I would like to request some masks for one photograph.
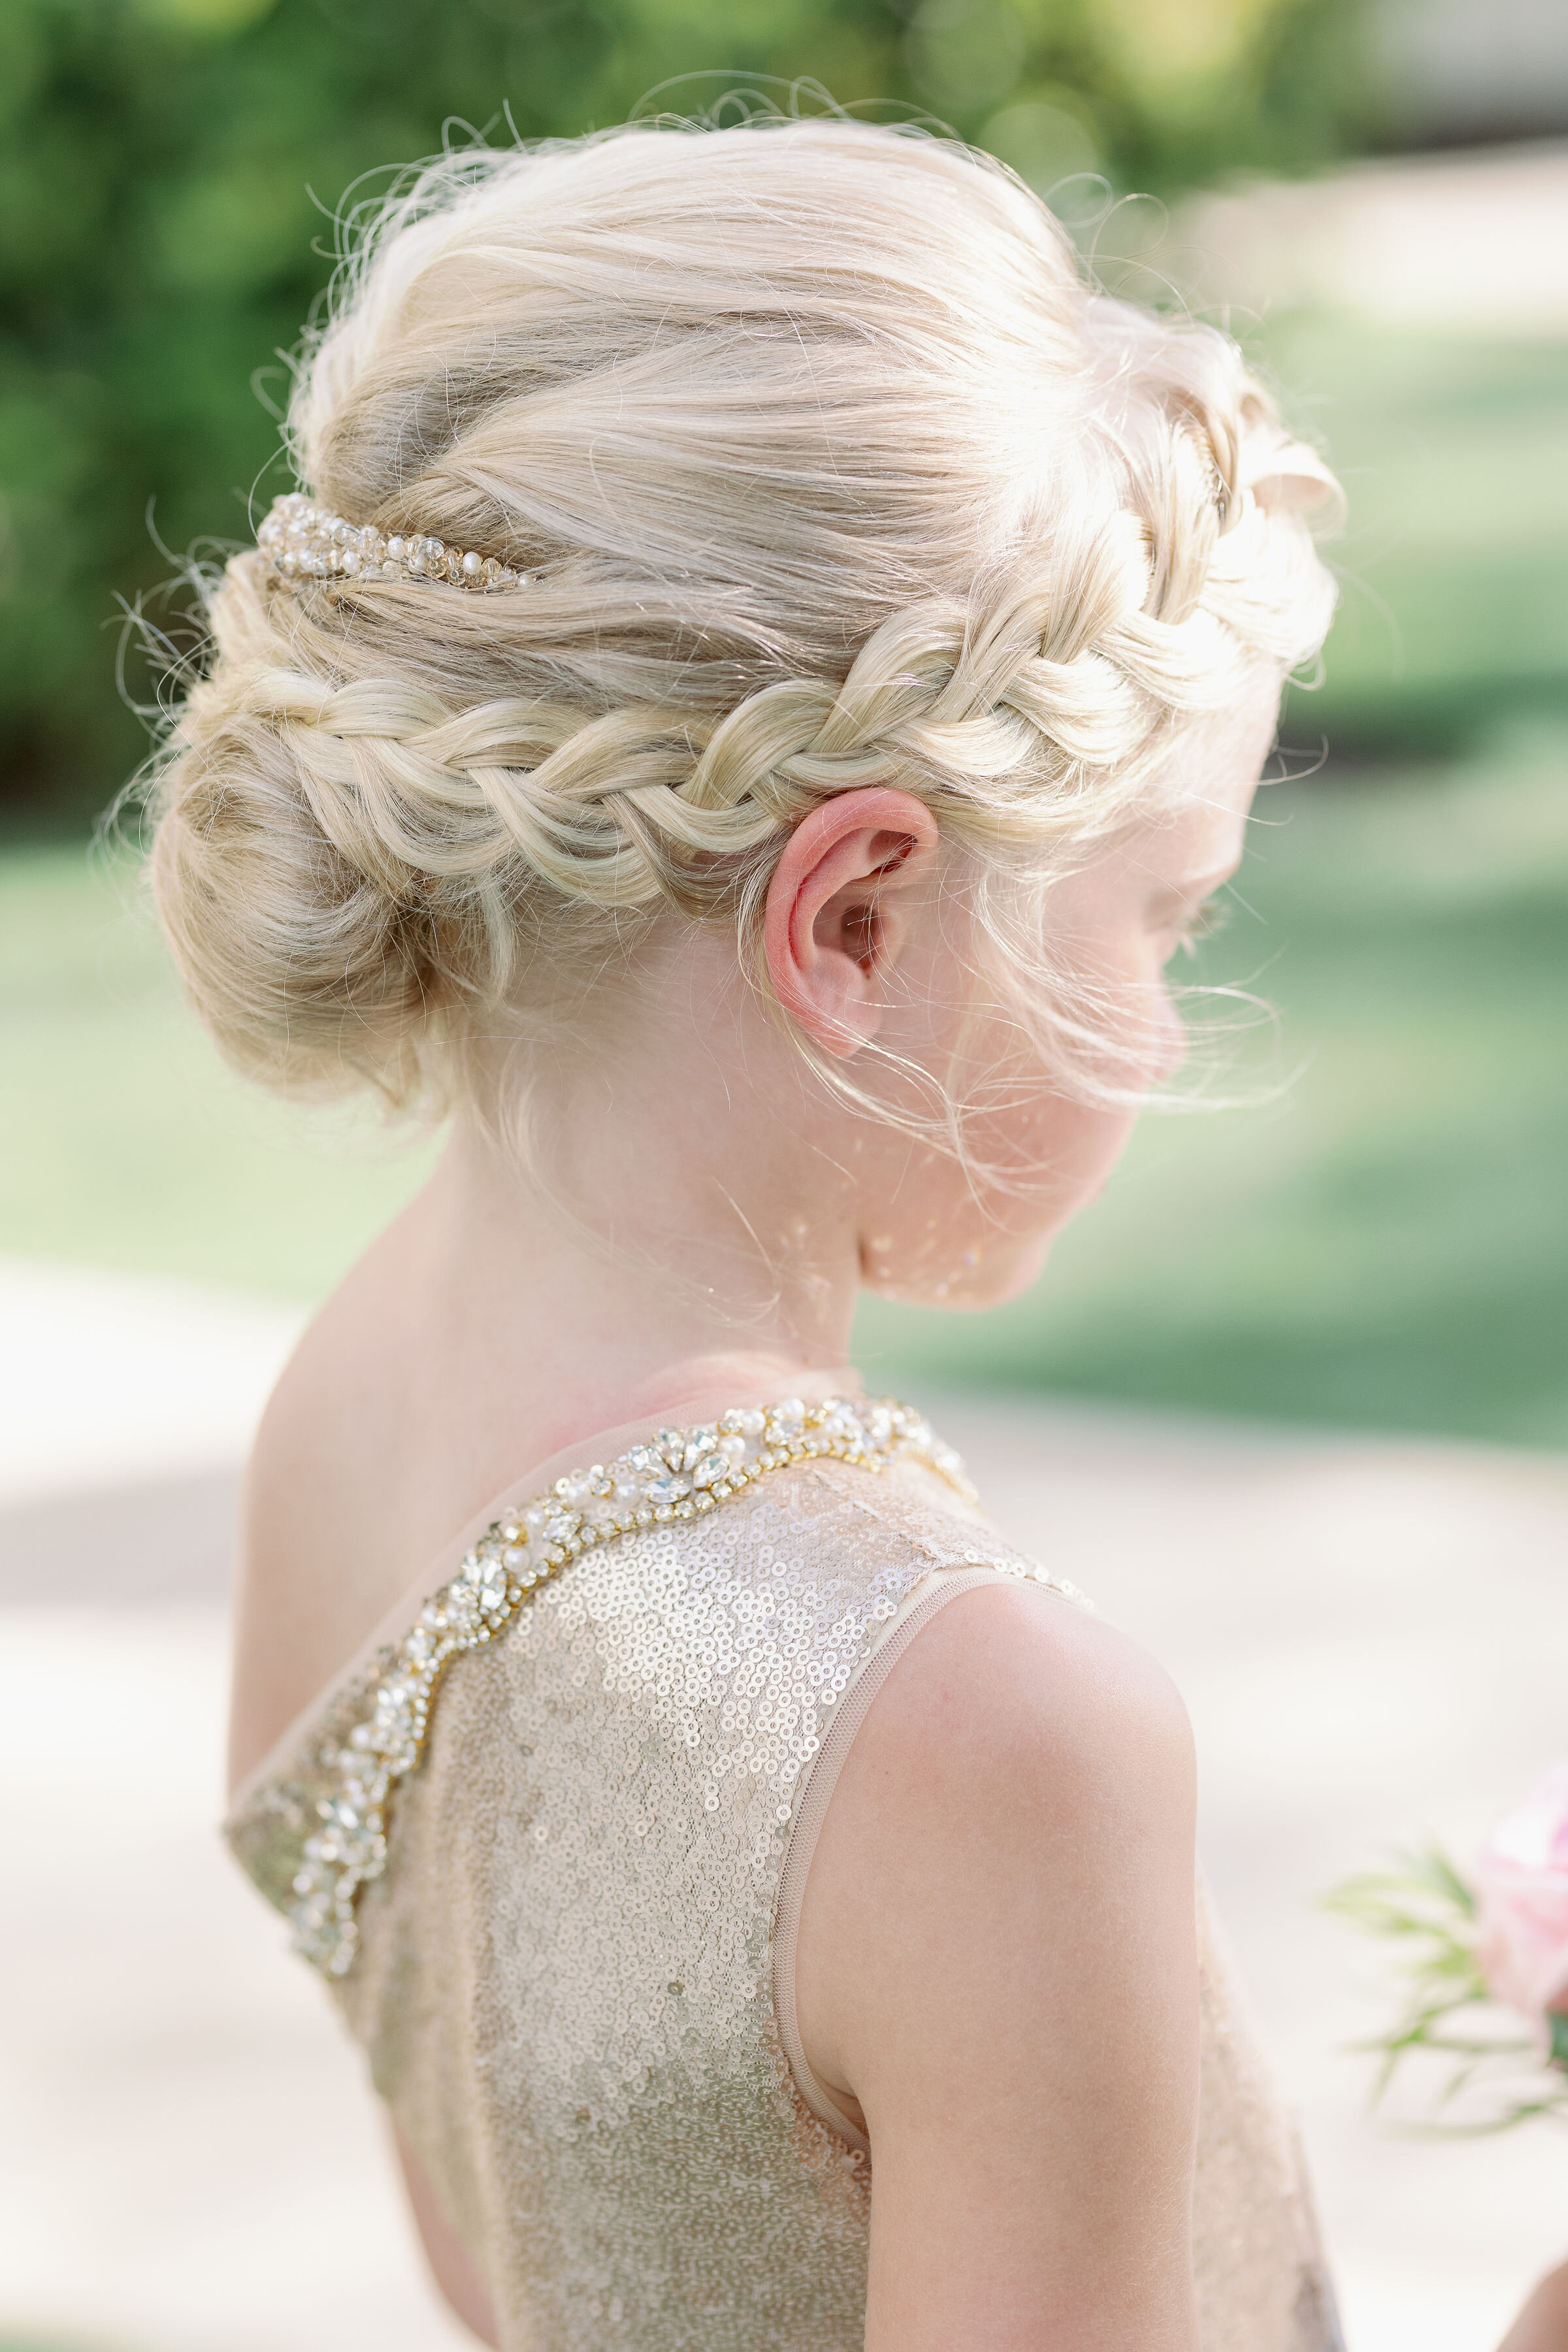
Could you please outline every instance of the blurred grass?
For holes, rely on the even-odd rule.
[[[1237,1078],[1261,1094],[1296,1069],[1294,1083],[1263,1107],[1146,1120],[1108,1198],[1063,1238],[1044,1284],[1024,1302],[979,1318],[866,1304],[858,1349],[872,1380],[889,1388],[973,1382],[1226,1412],[1563,1445],[1568,1433],[1568,730],[1522,725],[1468,765],[1371,772],[1270,787],[1263,797],[1231,927],[1205,947],[1196,979],[1256,984],[1280,1012],[1237,1041]],[[417,1181],[431,1146],[397,1146],[366,1116],[323,1120],[255,1097],[223,1069],[180,1001],[126,872],[57,847],[0,858],[0,1057],[10,1147],[0,1160],[0,1250],[316,1297]]]
[[[1474,750],[1501,720],[1522,710],[1568,713],[1568,371],[1561,345],[1389,331],[1341,315],[1295,313],[1270,322],[1247,341],[1279,383],[1291,418],[1325,444],[1348,493],[1351,518],[1343,537],[1328,548],[1343,588],[1321,693],[1294,697],[1291,718],[1298,740],[1326,732],[1336,751]]]
[[[311,1297],[322,1296],[414,1187],[430,1150],[384,1132],[372,1113],[307,1114],[254,1093],[226,1070],[183,1003],[130,861],[58,846],[16,850],[0,858],[0,1122],[9,1145],[0,1157],[0,1250]]]

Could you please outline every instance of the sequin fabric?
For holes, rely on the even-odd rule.
[[[1194,2273],[1202,2352],[1345,2352],[1331,2280],[1324,2259],[1308,2179],[1295,2132],[1284,2110],[1226,1940],[1202,1884],[1197,1896],[1202,2068],[1194,2201]]]
[[[909,1597],[947,1570],[981,1569],[1076,1599],[1070,1587],[1008,1549],[971,1504],[955,1461],[913,1414],[865,1424],[807,1423],[785,1438],[781,1408],[746,1427],[663,1433],[634,1475],[689,1478],[715,1436],[743,1437],[757,1472],[699,1511],[695,1486],[657,1504],[612,1493],[552,1501],[620,1503],[627,1527],[563,1555],[494,1626],[449,1650],[426,1694],[414,1755],[384,1790],[377,1867],[354,1878],[349,1962],[334,1940],[315,1952],[384,2096],[488,2282],[506,2352],[856,2352],[863,2345],[870,2193],[869,2159],[811,2111],[790,2073],[774,2012],[773,1929],[787,1837],[833,1710]],[[1205,2352],[1334,2352],[1338,2345],[1293,2150],[1219,1979],[1205,1963],[1204,2134],[1195,2223]],[[405,1667],[395,1647],[325,1703],[289,1766],[254,1790],[228,1830],[236,1853],[285,1912],[314,1892],[306,1845],[368,1750],[353,1737]]]

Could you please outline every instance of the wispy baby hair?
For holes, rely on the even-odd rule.
[[[288,425],[294,470],[318,507],[373,544],[427,542],[528,576],[521,593],[473,595],[438,563],[282,575],[264,547],[234,557],[210,597],[211,661],[180,709],[153,783],[155,892],[196,1005],[233,1059],[282,1087],[369,1079],[395,1101],[459,1091],[474,1071],[473,1045],[513,1024],[542,1035],[573,970],[602,971],[658,920],[726,921],[748,957],[767,879],[792,824],[827,795],[890,782],[925,798],[992,908],[1005,871],[1048,877],[1135,815],[1162,787],[1173,729],[1228,705],[1260,663],[1281,677],[1321,643],[1333,595],[1301,516],[1333,488],[1320,458],[1287,436],[1228,339],[1097,293],[1048,212],[1004,170],[951,141],[835,119],[631,128],[571,143],[447,156],[420,173],[363,228],[303,359]]]

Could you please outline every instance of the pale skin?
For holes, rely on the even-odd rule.
[[[732,940],[683,928],[613,1003],[560,1108],[575,1155],[556,1177],[569,1216],[460,1118],[435,1176],[318,1316],[268,1409],[249,1475],[229,1769],[237,1785],[466,1526],[531,1464],[603,1431],[845,1383],[852,1309],[863,1284],[977,1306],[1014,1296],[1036,1277],[1056,1233],[1104,1184],[1134,1120],[1131,1108],[1089,1108],[1038,1080],[1011,1087],[984,1143],[1016,1181],[979,1197],[952,1161],[842,1100],[805,1066],[785,1023],[858,1074],[877,1045],[930,1066],[972,988],[932,814],[911,793],[882,788],[840,794],[801,821],[783,850],[766,903],[765,954],[783,1023],[740,977]],[[908,1649],[870,1708],[835,1791],[805,1896],[796,1977],[807,2063],[874,2147],[868,2352],[1197,2352],[1189,2245],[1197,2072],[1193,1753],[1183,1706],[1157,1665],[1110,1628],[1031,1592],[981,1590],[952,1602]],[[1147,1086],[1172,1073],[1182,1049],[1164,969],[1240,859],[1248,808],[1276,725],[1277,690],[1260,682],[1247,707],[1186,730],[1175,810],[1129,828],[1052,895],[1053,919],[1086,968],[1118,991],[1128,1047]],[[498,2342],[484,2282],[405,2148],[409,2199],[438,2284],[479,2338]],[[1568,2352],[1568,2285],[1553,2281],[1521,2315],[1505,2352]]]

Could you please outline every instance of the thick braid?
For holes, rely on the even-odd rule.
[[[721,866],[781,835],[821,797],[896,779],[962,817],[964,782],[1038,784],[1044,775],[1129,763],[1170,709],[1211,709],[1224,697],[1225,676],[1196,688],[1191,653],[1178,641],[1203,625],[1159,623],[1128,603],[1148,580],[1133,530],[1099,542],[1079,583],[1012,588],[978,619],[944,599],[889,620],[860,650],[843,682],[787,681],[762,688],[715,721],[673,709],[635,706],[591,719],[569,706],[509,698],[451,713],[431,694],[378,679],[330,688],[296,672],[263,670],[246,698],[256,719],[276,726],[296,757],[310,809],[327,839],[368,878],[401,896],[411,875],[475,877],[514,853],[544,882],[602,907],[637,906],[659,896],[689,908],[696,865]]]

